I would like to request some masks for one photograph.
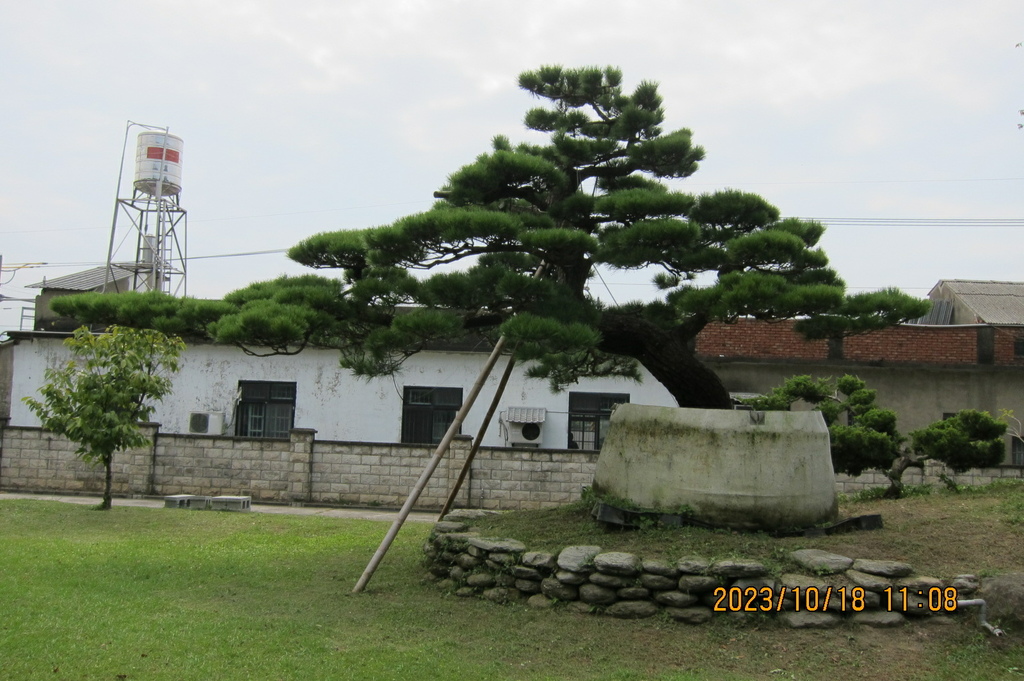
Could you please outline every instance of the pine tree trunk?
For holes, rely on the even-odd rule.
[[[898,499],[902,497],[903,489],[902,474],[910,467],[923,467],[922,461],[914,458],[904,453],[895,460],[890,470],[885,473],[890,481],[890,486],[884,494],[884,498],[891,499]]]
[[[717,374],[695,357],[690,342],[700,329],[680,330],[665,330],[637,316],[611,312],[606,312],[598,326],[602,334],[601,351],[634,357],[671,393],[680,407],[718,409],[731,409],[732,403],[729,394]]]

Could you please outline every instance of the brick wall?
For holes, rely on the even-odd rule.
[[[760,359],[826,359],[828,355],[828,343],[824,340],[809,341],[794,330],[792,322],[762,322],[750,319],[741,319],[732,324],[710,323],[696,338],[696,353],[700,356],[714,358],[718,357]]]
[[[843,339],[840,355],[831,358],[867,362],[915,363],[942,365],[977,364],[979,356],[979,331],[994,333],[994,364],[1003,366],[1024,365],[1024,357],[1015,357],[1014,341],[1019,335],[1024,336],[1024,330],[1008,327],[950,326],[938,327],[930,326],[903,325]],[[793,329],[793,321],[765,322],[749,319],[742,319],[732,324],[710,323],[696,338],[696,351],[699,356],[707,358],[820,360],[829,358],[829,343],[824,340],[807,341]]]

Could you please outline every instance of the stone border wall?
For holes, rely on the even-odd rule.
[[[845,621],[877,627],[898,627],[909,619],[946,616],[969,611],[957,602],[974,594],[980,582],[974,575],[960,575],[947,579],[915,574],[912,566],[902,562],[851,558],[810,548],[791,552],[792,571],[773,576],[762,563],[749,560],[710,560],[695,555],[673,561],[646,559],[628,553],[603,551],[599,546],[569,546],[556,553],[530,551],[519,540],[484,538],[470,526],[484,511],[456,510],[437,523],[424,548],[429,580],[461,597],[478,597],[497,602],[525,601],[531,607],[548,608],[559,602],[576,612],[601,614],[624,619],[648,618],[663,613],[676,621],[702,625],[717,616],[745,617],[760,613],[778,616],[792,628],[832,628]]]
[[[293,429],[288,439],[253,439],[222,436],[160,434],[158,424],[143,424],[149,442],[146,446],[115,455],[113,469],[114,494],[167,496],[178,494],[252,496],[253,501],[400,507],[435,450],[430,446],[383,443],[317,441],[313,429]],[[578,500],[583,488],[592,484],[598,451],[481,447],[457,501],[457,506],[498,510],[524,510],[558,506]],[[76,444],[36,427],[5,427],[0,422],[0,490],[57,493],[97,493],[103,490],[103,470],[81,462],[75,455]],[[468,455],[471,438],[458,435],[417,503],[420,509],[441,508]],[[1004,466],[953,476],[960,484],[985,484],[1002,478],[1024,478],[1023,466]],[[884,475],[868,473],[859,477],[837,476],[837,491],[848,493],[889,484]],[[941,464],[928,464],[923,471],[909,469],[903,477],[906,484],[941,484],[938,476],[946,470]]]

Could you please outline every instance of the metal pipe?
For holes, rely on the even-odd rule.
[[[1006,635],[1002,630],[994,626],[987,621],[987,605],[985,599],[970,599],[966,600],[957,600],[957,609],[966,606],[980,606],[980,610],[978,616],[978,620],[979,624],[993,635],[998,637]]]

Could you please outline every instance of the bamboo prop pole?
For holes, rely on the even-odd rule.
[[[465,479],[470,471],[471,465],[485,435],[509,380],[515,364],[515,348],[513,348],[511,355],[487,412],[482,422],[463,467],[438,517],[442,519],[451,509]]]
[[[505,340],[502,336],[496,344],[469,394],[446,433],[438,445],[430,461],[424,469],[384,539],[351,593],[362,592],[397,535],[434,471],[443,457],[476,399],[486,379],[491,372],[505,344]]]
[[[352,591],[353,594],[361,593],[373,575],[398,533],[433,473],[440,462],[469,412],[487,378],[493,369],[506,343],[505,337],[501,336],[495,345],[468,396],[435,451],[433,456],[424,469],[394,522]],[[542,261],[533,274],[533,279],[540,279],[546,268],[546,263]]]

